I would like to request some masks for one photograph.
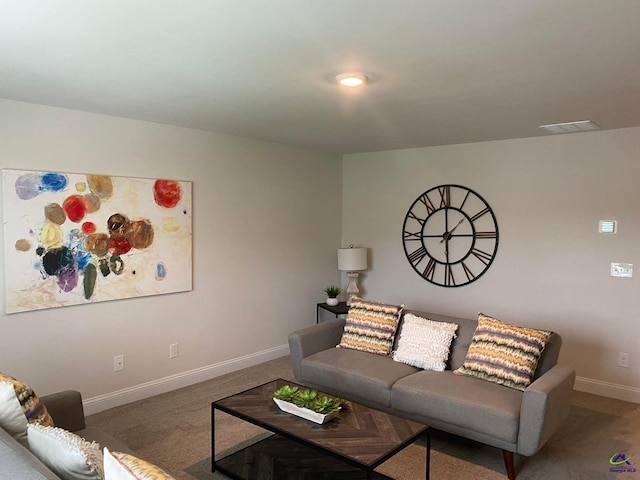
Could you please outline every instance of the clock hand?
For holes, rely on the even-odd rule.
[[[461,218],[458,223],[453,227],[449,233],[452,234],[465,219],[466,218]]]
[[[451,236],[451,235],[464,220],[464,218],[462,218],[449,232],[445,232],[445,234],[443,234],[443,239],[439,242],[442,243],[446,240],[448,241]]]

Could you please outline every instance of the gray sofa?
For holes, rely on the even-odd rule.
[[[134,454],[128,447],[101,430],[86,426],[81,394],[70,390],[46,396],[41,396],[42,400],[54,421],[56,426],[73,432],[89,441],[97,441],[101,447],[105,446],[111,450]],[[0,479],[23,480],[60,479],[57,475],[49,469],[31,452],[0,427]]]
[[[394,360],[390,357],[344,348],[335,348],[340,342],[346,319],[331,320],[291,333],[288,338],[292,370],[297,381],[307,386],[427,424],[437,429],[502,449],[507,475],[510,480],[515,480],[514,453],[526,456],[534,455],[554,433],[568,416],[575,375],[571,368],[556,365],[562,341],[558,334],[553,333],[541,355],[533,381],[524,392],[473,377],[453,374],[454,370],[462,365],[477,325],[478,321],[422,312],[412,311],[416,315],[438,321],[458,323],[457,337],[452,342],[447,368],[444,372],[423,370]]]

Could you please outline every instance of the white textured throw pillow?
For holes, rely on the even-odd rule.
[[[458,328],[458,324],[434,321],[417,316],[408,312],[404,317],[396,350],[393,355],[394,360],[427,370],[444,371],[446,367],[446,362],[449,356],[451,343]]]
[[[64,480],[103,480],[103,456],[98,443],[87,441],[77,435],[57,427],[47,427],[35,424],[29,424],[27,429],[29,448],[35,456],[60,477]]]
[[[15,393],[14,387],[12,383],[0,381],[0,426],[24,446],[28,447],[27,438],[27,420]]]

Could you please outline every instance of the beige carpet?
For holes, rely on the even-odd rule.
[[[224,480],[225,476],[211,473],[211,401],[221,398],[279,377],[293,380],[288,356],[261,365],[229,374],[195,385],[89,416],[86,423],[104,429],[127,444],[142,457],[164,468],[179,480]],[[575,392],[569,419],[556,435],[533,457],[516,457],[517,479],[522,480],[544,479],[559,480],[640,479],[640,405]],[[460,438],[436,432],[432,438],[431,480],[475,479],[480,480],[506,480],[501,450]],[[264,436],[266,432],[245,422],[217,412],[216,458]],[[398,480],[412,480],[425,478],[425,446],[419,442],[407,448],[378,468],[380,472]],[[630,462],[638,471],[634,473],[612,473],[609,458],[619,452],[634,456]]]

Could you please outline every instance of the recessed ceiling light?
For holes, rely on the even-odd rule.
[[[368,79],[368,76],[358,73],[346,73],[337,76],[336,81],[340,84],[344,86],[351,87],[355,87],[360,86],[366,83]]]
[[[544,129],[549,132],[554,133],[567,133],[584,131],[595,130],[601,129],[600,127],[594,123],[588,120],[580,121],[553,124],[543,125],[538,127]]]

